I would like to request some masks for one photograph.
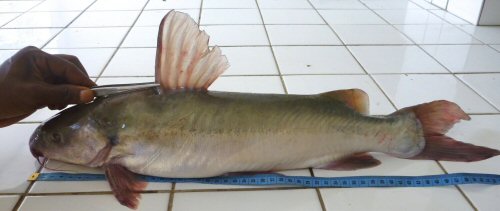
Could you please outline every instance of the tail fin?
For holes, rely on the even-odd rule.
[[[402,109],[393,114],[397,114],[413,112],[422,125],[423,132],[426,143],[422,152],[415,156],[408,159],[440,160],[468,162],[484,160],[494,156],[500,155],[500,151],[498,150],[461,142],[453,139],[444,135],[453,125],[461,120],[470,120],[470,118],[457,104],[443,100],[439,100]]]

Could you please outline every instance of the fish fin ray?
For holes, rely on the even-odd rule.
[[[363,90],[359,89],[349,89],[345,90],[339,90],[322,93],[319,95],[329,98],[337,100],[342,102],[346,104],[347,106],[364,115],[368,115],[369,113],[369,98],[367,94]]]
[[[473,145],[474,144],[465,143],[455,140],[454,139],[444,135],[438,136],[426,136],[425,139],[426,141],[425,146],[422,152],[415,156],[408,159],[421,160],[435,160],[448,161],[471,162],[478,161],[487,159],[495,156],[500,155],[500,151],[486,147]]]
[[[455,103],[443,100],[439,100],[410,107],[399,110],[390,115],[398,115],[412,112],[419,121],[422,127],[425,144],[422,151],[415,156],[409,158],[407,159],[455,161],[468,162],[484,160],[494,156],[500,155],[500,151],[498,150],[461,142],[445,135],[444,134],[455,124],[462,120],[470,120],[470,117]]]
[[[380,161],[368,153],[356,153],[332,162],[326,165],[317,168],[323,169],[334,170],[354,170],[374,167],[380,165],[381,163]]]
[[[132,209],[136,209],[139,203],[140,196],[139,192],[143,190],[147,185],[147,183],[138,180],[135,174],[124,167],[118,164],[107,164],[105,167],[105,174],[108,181],[116,199],[123,205],[128,207]]]
[[[204,31],[201,31],[195,21],[188,15],[184,13],[171,10],[161,21],[158,35],[156,59],[155,70],[155,81],[160,84],[164,90],[186,89],[191,90],[206,90],[229,66],[227,59],[221,52],[219,47],[215,47],[210,50],[208,45],[209,37]]]

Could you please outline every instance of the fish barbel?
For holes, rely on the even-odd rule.
[[[94,102],[69,108],[40,125],[33,134],[30,141],[32,155],[87,166],[104,168],[107,178],[116,197],[123,205],[134,208],[138,205],[138,192],[146,185],[136,179],[134,173],[166,177],[207,177],[239,172],[262,172],[313,167],[335,170],[352,170],[376,166],[381,163],[366,152],[380,152],[401,158],[458,161],[478,161],[500,154],[498,150],[460,142],[444,135],[457,121],[470,119],[456,104],[446,101],[436,101],[406,108],[385,116],[368,116],[368,96],[362,91],[357,89],[332,91],[315,95],[290,95],[214,92],[206,89],[229,65],[217,46],[209,51],[208,38],[186,14],[170,11],[160,25],[156,64],[156,81],[162,86],[99,98]]]

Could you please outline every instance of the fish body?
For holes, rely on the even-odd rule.
[[[347,106],[342,102],[324,95],[285,95],[218,92],[178,92],[160,93],[154,90],[149,90],[103,99],[88,111],[90,118],[96,122],[95,130],[105,140],[114,142],[109,155],[97,164],[109,162],[119,163],[135,173],[168,177],[210,177],[232,172],[261,171],[270,171],[324,166],[334,161],[352,154],[362,152],[380,152],[389,153],[403,157],[410,157],[419,153],[423,148],[425,143],[422,133],[422,129],[413,115],[400,115],[381,117],[373,117],[362,115]]]
[[[217,46],[209,50],[207,34],[199,30],[195,22],[183,13],[172,11],[165,16],[160,25],[157,50],[155,80],[161,87],[130,92],[104,97],[99,97],[91,103],[72,107],[61,112],[37,127],[30,140],[30,149],[34,157],[43,157],[75,164],[103,168],[114,195],[120,203],[131,208],[137,208],[139,193],[146,185],[137,179],[134,173],[168,177],[207,177],[236,172],[263,172],[311,167],[335,170],[352,170],[376,166],[381,163],[367,152],[380,152],[401,158],[458,161],[477,161],[500,155],[500,151],[457,141],[444,134],[456,123],[470,118],[458,105],[447,101],[436,101],[405,108],[384,116],[369,116],[368,97],[365,92],[357,89],[332,91],[315,95],[287,95],[217,92],[208,91],[208,87],[229,65]]]

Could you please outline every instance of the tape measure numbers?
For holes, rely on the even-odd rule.
[[[279,185],[289,185],[314,188],[333,187],[353,188],[358,187],[426,187],[456,185],[471,184],[477,184],[500,185],[500,175],[490,174],[462,173],[454,173],[452,174],[447,174],[420,176],[360,176],[338,177],[319,177],[297,176],[288,176],[277,174],[261,174],[245,176],[224,176],[205,178],[167,178],[141,175],[137,175],[141,180],[149,182],[163,182],[215,184],[234,185],[252,185],[256,186]],[[28,179],[34,181],[103,181],[107,179],[104,174],[81,174],[59,173],[35,173]]]

